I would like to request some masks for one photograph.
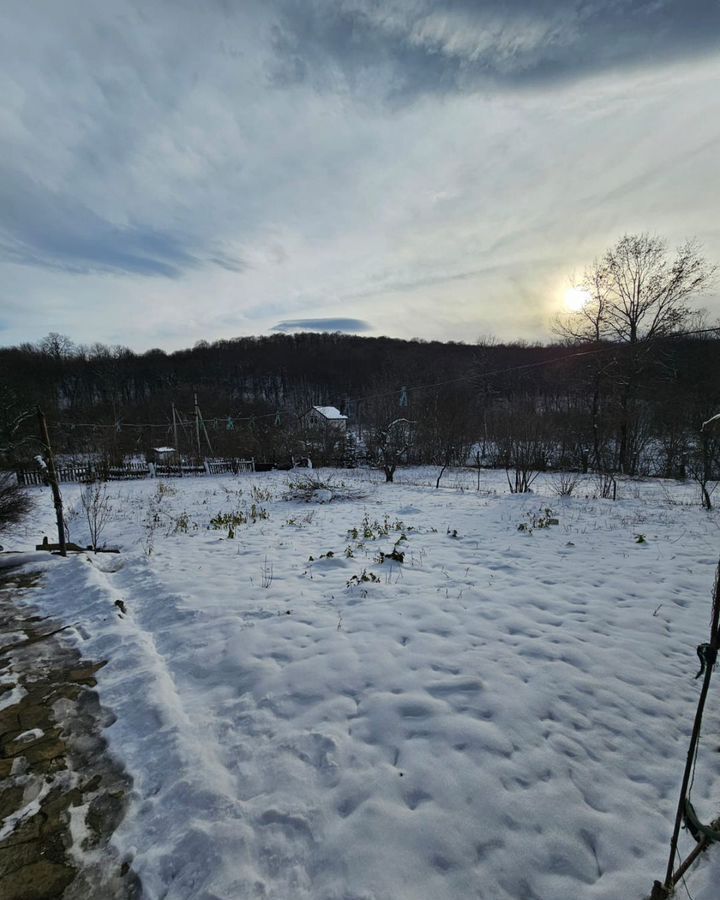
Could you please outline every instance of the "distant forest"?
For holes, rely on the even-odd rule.
[[[713,334],[665,335],[638,344],[578,339],[547,345],[483,342],[476,345],[309,333],[223,340],[171,353],[155,350],[139,354],[122,347],[76,346],[66,337],[53,333],[38,343],[0,349],[0,448],[5,466],[28,464],[39,450],[35,409],[39,405],[46,414],[55,451],[66,455],[99,454],[115,459],[172,443],[177,433],[180,453],[198,456],[194,406],[196,395],[203,425],[200,453],[236,457],[252,456],[261,461],[278,464],[311,448],[318,462],[383,461],[461,464],[473,459],[477,465],[654,475],[708,479],[717,475],[718,443],[713,429],[701,431],[701,424],[720,410],[720,340]],[[315,404],[336,406],[348,416],[348,436],[307,434],[299,417]],[[173,431],[173,403],[177,432]]]

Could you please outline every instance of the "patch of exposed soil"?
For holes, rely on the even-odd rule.
[[[0,896],[5,900],[96,900],[134,900],[141,896],[140,884],[127,861],[119,859],[109,840],[123,817],[131,781],[107,751],[101,730],[113,722],[113,716],[99,705],[94,676],[104,663],[84,661],[77,650],[63,644],[56,623],[37,615],[27,602],[40,577],[6,569],[0,572]]]

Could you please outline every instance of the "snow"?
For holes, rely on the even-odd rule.
[[[326,419],[333,420],[346,420],[348,417],[342,414],[339,409],[333,406],[313,406],[313,409],[323,415]]]
[[[0,841],[6,840],[22,822],[38,814],[41,808],[41,803],[50,791],[52,786],[50,782],[30,778],[24,786],[23,801],[25,805],[18,810],[8,815],[0,824]]]
[[[1,694],[0,695],[0,711],[4,710],[18,704],[27,694],[26,689],[20,685],[15,685],[9,690]]]
[[[718,546],[718,516],[701,510],[691,487],[667,482],[622,482],[618,502],[594,499],[589,480],[572,499],[552,496],[551,479],[535,483],[541,494],[504,494],[504,473],[483,472],[478,493],[475,472],[449,474],[442,489],[434,490],[435,469],[398,471],[396,485],[383,485],[377,472],[333,472],[334,482],[372,482],[363,501],[286,502],[287,474],[273,473],[109,485],[115,515],[104,538],[123,547],[121,556],[78,555],[46,564],[43,587],[26,596],[71,628],[66,632],[88,658],[110,660],[97,674],[101,702],[118,716],[105,735],[135,781],[129,811],[115,838],[121,858],[131,858],[148,898],[272,898],[276,900],[462,900],[556,900],[641,898],[665,869],[671,826],[698,692],[696,646],[706,640]],[[693,792],[695,807],[705,822],[720,813],[720,710],[710,694]],[[719,860],[714,848],[692,868],[686,883],[696,899],[716,898]],[[51,532],[55,514],[46,491],[36,512],[38,533]],[[247,518],[229,539],[227,527],[209,528],[210,519],[237,511]],[[376,560],[395,547],[404,553],[404,563]],[[63,485],[66,502],[72,504],[80,486]]]
[[[0,570],[17,567],[35,562],[42,562],[47,560],[47,551],[36,551],[34,552],[0,552]]]
[[[32,728],[34,729],[27,730],[18,735],[14,739],[14,743],[22,743],[36,741],[45,735],[41,728]]]

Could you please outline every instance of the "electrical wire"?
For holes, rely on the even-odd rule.
[[[404,385],[401,389],[401,395],[407,396],[410,392],[418,392],[460,383],[473,383],[492,377],[524,371],[528,371],[581,358],[588,357],[610,352],[623,345],[612,343],[593,349],[568,353],[532,363],[522,364],[459,376],[454,378],[408,386]],[[119,430],[118,425],[122,428],[171,428],[173,424],[141,423],[127,423],[121,420],[112,424],[80,423],[66,420],[53,423],[50,427],[57,428],[69,427],[112,428]],[[205,424],[217,425],[231,420],[233,424],[241,422],[251,422],[264,419],[278,417],[278,409],[272,412],[249,416],[229,415],[204,419]],[[348,404],[359,404],[398,395],[398,390],[394,389],[374,394],[345,398]],[[720,333],[720,326],[670,333],[663,338],[670,339]],[[194,414],[188,417],[188,422],[194,418]]]

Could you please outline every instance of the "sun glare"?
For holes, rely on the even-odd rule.
[[[565,294],[565,305],[568,310],[572,312],[578,312],[582,310],[590,298],[589,292],[577,287],[573,287],[568,289]]]

